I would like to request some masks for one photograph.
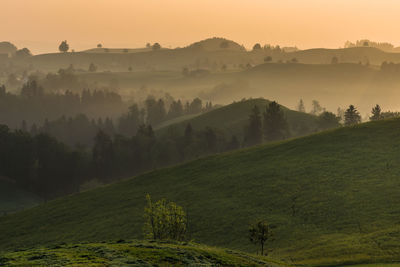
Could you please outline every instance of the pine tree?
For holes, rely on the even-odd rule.
[[[281,140],[289,136],[288,125],[286,119],[283,112],[280,107],[279,104],[273,101],[266,107],[266,111],[264,113],[264,117],[263,132],[265,141],[270,141]]]
[[[361,122],[361,117],[359,113],[355,107],[353,106],[355,105],[350,105],[348,109],[346,111],[344,115],[345,119],[345,124],[346,126],[353,125],[357,124]]]
[[[383,119],[383,117],[381,113],[381,109],[379,105],[377,104],[373,109],[372,107],[372,112],[371,110],[372,116],[370,118],[371,121],[379,120]]]
[[[99,130],[96,136],[92,152],[93,164],[94,162],[96,174],[99,178],[104,179],[110,178],[112,171],[113,162],[114,154],[113,143],[110,137],[106,133],[101,130]]]
[[[262,129],[261,114],[259,108],[256,106],[254,106],[249,117],[249,123],[246,129],[245,140],[245,144],[248,146],[256,145],[261,143],[262,141],[262,134],[263,136]]]
[[[303,112],[304,113],[306,112],[303,100],[301,99],[300,99],[297,109],[299,112]]]

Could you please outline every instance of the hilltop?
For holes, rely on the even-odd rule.
[[[196,116],[187,118],[186,116],[177,121],[178,120],[167,121],[158,127],[158,132],[163,133],[171,127],[174,128],[180,132],[183,132],[187,124],[190,123],[193,129],[199,130],[208,127],[215,128],[221,130],[229,137],[232,135],[236,135],[240,141],[243,137],[244,129],[248,123],[248,119],[252,108],[256,106],[260,109],[261,113],[265,111],[266,107],[270,102],[269,100],[258,98],[239,101]],[[282,106],[282,109],[287,119],[292,136],[298,136],[308,134],[317,131],[316,117],[312,115],[300,112],[294,111]]]
[[[204,246],[196,244],[183,244],[166,242],[158,243],[153,242],[133,241],[118,240],[117,242],[88,243],[61,245],[47,247],[43,247],[22,251],[6,253],[0,257],[0,264],[14,265],[79,266],[97,266],[101,265],[124,266],[211,266],[255,266],[278,267],[283,265],[275,262],[267,258],[248,254],[241,252]]]
[[[213,37],[215,38],[210,38],[196,42],[188,46],[187,48],[192,49],[197,49],[205,51],[218,51],[222,50],[229,51],[246,51],[246,49],[241,45],[231,40],[225,39],[226,38]]]
[[[142,219],[146,193],[150,193],[155,200],[164,197],[184,206],[189,215],[191,238],[201,243],[251,251],[256,249],[247,239],[247,225],[257,218],[265,218],[274,226],[275,241],[267,245],[273,249],[271,256],[290,259],[297,263],[312,265],[378,262],[391,262],[400,259],[400,227],[397,222],[400,214],[399,202],[400,172],[399,143],[400,119],[366,123],[352,127],[346,127],[292,140],[211,156],[173,167],[153,171],[125,181],[52,201],[34,208],[0,218],[0,250],[4,250],[65,242],[96,241],[141,238]]]
[[[17,47],[13,44],[9,42],[0,42],[0,54],[6,54],[10,55],[14,54],[17,50]]]

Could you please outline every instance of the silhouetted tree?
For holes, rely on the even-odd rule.
[[[160,50],[161,49],[161,45],[160,44],[156,42],[156,43],[153,44],[152,49],[155,50]]]
[[[272,61],[272,57],[271,56],[267,56],[265,57],[264,58],[264,62],[271,62]]]
[[[176,101],[173,101],[170,105],[170,106],[167,117],[169,119],[175,118],[183,115],[183,108],[182,104],[180,100]]]
[[[332,56],[331,63],[332,64],[338,64],[339,63],[339,59],[335,56],[333,58]]]
[[[317,121],[317,125],[320,130],[324,130],[334,128],[336,128],[340,126],[340,117],[338,117],[333,113],[325,111],[318,116]]]
[[[270,141],[281,140],[289,136],[288,129],[288,125],[285,117],[283,112],[280,107],[279,104],[274,101],[267,105],[266,109],[264,113],[263,130],[264,138],[266,141]]]
[[[202,110],[202,105],[203,107],[202,100],[200,98],[196,98],[194,99],[193,99],[188,108],[189,109],[185,111],[189,114],[196,114],[201,112]]]
[[[262,135],[263,137],[262,126],[261,115],[258,107],[254,106],[249,117],[249,123],[245,131],[245,139],[244,141],[247,146],[251,146],[262,143]]]
[[[35,97],[39,97],[43,96],[44,92],[42,87],[38,85],[38,83],[33,79],[34,80],[29,80],[28,82],[24,84],[21,90],[21,96],[27,97],[30,98]]]
[[[92,156],[93,162],[95,169],[96,174],[100,179],[105,180],[109,179],[112,173],[114,154],[113,143],[110,137],[103,130],[99,130],[96,136],[94,141],[94,145],[92,151]]]
[[[96,72],[97,70],[97,66],[92,63],[90,63],[89,68],[88,67],[89,72]]]
[[[20,49],[16,51],[14,56],[17,58],[24,58],[32,56],[32,55],[31,51],[27,48],[24,48]]]
[[[317,100],[313,100],[312,103],[312,109],[310,113],[314,115],[318,115],[322,113],[321,112],[325,111],[325,109],[321,107],[321,106]]]
[[[253,47],[253,51],[260,50],[262,49],[261,45],[258,43],[256,43]]]
[[[68,51],[69,50],[69,46],[66,40],[64,42],[63,40],[59,46],[59,50],[60,52],[64,52],[64,53]]]
[[[153,97],[149,96],[146,100],[145,102],[146,106],[147,118],[147,122],[152,125],[156,125],[165,120],[166,117],[166,113],[164,101],[160,98],[157,102]]]
[[[347,110],[346,110],[344,115],[345,119],[345,125],[347,126],[357,124],[361,122],[361,117],[359,113],[356,108],[352,105],[351,104]]]
[[[124,135],[129,137],[134,136],[137,132],[139,125],[143,124],[143,122],[140,117],[140,112],[137,104],[133,104],[133,105],[129,107],[129,111],[128,113],[123,115],[119,118],[119,122],[118,127],[120,133]]]
[[[297,107],[297,110],[300,112],[306,113],[304,112],[306,112],[303,100],[301,98]]]
[[[271,228],[267,222],[262,220],[257,222],[249,227],[249,238],[252,243],[260,246],[261,250],[261,255],[264,255],[264,247],[266,242],[272,240],[273,235],[272,234]],[[265,253],[266,256],[269,253]]]
[[[372,112],[371,110],[372,116],[370,118],[371,121],[379,120],[383,119],[383,117],[381,113],[381,109],[379,105],[377,104],[373,109],[372,107]]]

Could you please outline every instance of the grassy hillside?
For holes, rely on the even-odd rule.
[[[256,248],[247,240],[247,225],[257,218],[266,218],[275,228],[275,241],[268,244],[272,251],[271,256],[291,260],[299,264],[323,266],[357,263],[370,263],[400,261],[400,193],[400,119],[394,119],[338,129],[284,142],[261,146],[200,159],[174,167],[158,170],[115,184],[79,194],[55,200],[28,210],[0,218],[0,251],[37,245],[49,245],[62,242],[96,241],[141,238],[141,232],[146,193],[150,193],[154,199],[165,197],[182,205],[188,211],[189,219],[190,238],[202,243],[256,252]]]
[[[120,240],[116,242],[89,243],[61,245],[37,248],[23,251],[10,252],[0,256],[0,265],[7,265],[18,266],[22,265],[65,266],[171,266],[262,266],[276,267],[285,265],[271,261],[265,257],[259,257],[235,251],[215,248],[194,244],[187,244],[163,243],[128,241]]]
[[[259,107],[262,114],[270,101],[260,98],[257,99],[253,99],[245,100],[221,107],[206,113],[191,118],[178,120],[176,123],[165,123],[157,132],[162,133],[168,129],[168,127],[175,127],[178,131],[183,132],[187,124],[190,122],[194,130],[201,130],[208,126],[219,129],[224,131],[228,138],[232,135],[236,135],[238,138],[243,139],[244,129],[248,122],[249,115],[252,109],[255,105]],[[292,136],[297,136],[302,135],[316,131],[316,117],[309,114],[294,111],[287,108],[283,107],[284,112],[288,121]]]
[[[0,177],[0,216],[7,215],[5,214],[11,213],[27,208],[29,208],[38,204],[41,202],[40,198],[26,191],[21,189],[13,182],[4,178]]]

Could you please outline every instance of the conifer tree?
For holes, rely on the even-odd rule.
[[[370,118],[371,121],[379,120],[383,119],[383,117],[381,113],[381,109],[379,105],[377,104],[373,109],[372,107],[372,112],[371,110],[372,116]]]
[[[346,126],[353,125],[357,124],[361,122],[361,117],[359,113],[355,107],[353,106],[355,105],[350,105],[348,109],[346,111],[344,115],[345,119],[345,124]]]
[[[305,113],[306,112],[305,109],[304,103],[302,99],[300,99],[297,109],[300,113],[301,112]]]
[[[258,107],[254,106],[249,117],[249,123],[246,129],[245,138],[245,143],[247,146],[251,146],[262,143],[262,134],[263,136],[262,129],[262,124],[260,111]]]
[[[267,105],[266,109],[264,113],[264,117],[263,130],[264,138],[266,141],[270,141],[281,140],[289,136],[288,125],[286,119],[283,112],[280,107],[279,104],[274,101]]]

